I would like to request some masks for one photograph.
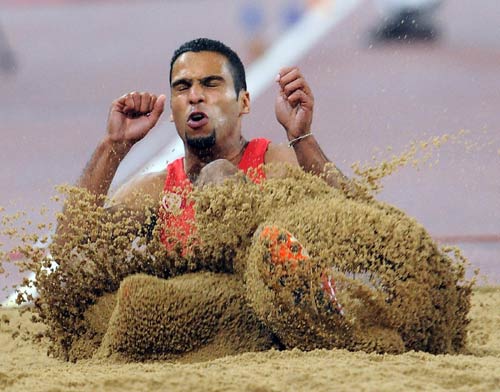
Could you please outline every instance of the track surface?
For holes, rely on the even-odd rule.
[[[491,283],[500,283],[500,77],[500,3],[494,0],[483,0],[480,6],[465,0],[446,1],[438,14],[443,37],[433,44],[403,45],[369,45],[367,31],[376,24],[378,16],[371,1],[364,0],[351,15],[336,27],[298,63],[312,86],[316,99],[314,131],[326,153],[349,175],[352,161],[370,161],[375,147],[383,150],[390,145],[396,154],[411,141],[470,129],[466,144],[448,144],[438,150],[431,161],[440,160],[431,168],[425,165],[418,171],[408,166],[387,179],[380,198],[395,204],[419,220],[437,238],[457,243]],[[0,1],[0,22],[19,63],[18,73],[0,75],[0,131],[2,143],[0,158],[0,204],[10,211],[27,210],[30,217],[53,195],[53,185],[61,183],[74,183],[104,132],[109,103],[117,96],[132,90],[168,91],[168,65],[171,53],[180,43],[198,36],[221,39],[245,56],[246,48],[245,34],[238,24],[239,1],[219,0],[194,1],[143,1],[63,2]],[[277,142],[284,142],[284,135],[274,118],[275,85],[253,102],[252,113],[246,120],[243,131],[247,137],[266,136]],[[167,144],[176,135],[171,131],[162,131],[155,139]],[[270,18],[279,19],[279,1],[270,4]],[[270,40],[281,32],[277,22],[267,32]],[[17,278],[13,274],[7,282],[0,276],[0,288]]]

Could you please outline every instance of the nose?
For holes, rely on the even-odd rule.
[[[189,100],[190,104],[197,104],[203,102],[204,102],[205,97],[204,96],[204,91],[202,87],[198,84],[194,84],[190,87],[189,96]]]

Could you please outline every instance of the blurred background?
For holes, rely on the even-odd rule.
[[[312,87],[316,100],[313,130],[328,156],[348,175],[352,175],[351,163],[358,161],[370,163],[374,154],[379,161],[404,151],[410,142],[467,130],[465,134],[433,151],[430,160],[421,160],[418,169],[408,165],[383,181],[384,188],[377,198],[393,203],[421,222],[439,242],[457,245],[488,280],[482,282],[500,284],[500,18],[500,3],[495,0],[470,1],[462,0],[307,0],[197,0],[171,1],[0,0],[0,204],[7,213],[23,210],[33,222],[53,219],[38,215],[43,204],[54,210],[49,201],[56,184],[75,183],[100,139],[104,136],[108,108],[113,99],[132,90],[168,94],[169,61],[174,49],[187,40],[202,36],[222,40],[240,54],[247,68],[253,110],[243,123],[246,138],[264,136],[276,142],[285,142],[285,134],[274,118],[274,100],[277,90],[272,80],[282,65],[299,65]],[[160,124],[130,154],[117,175],[115,186],[141,171],[154,170],[183,153],[166,109]],[[14,273],[0,276],[0,290],[20,278]],[[14,246],[3,239],[4,247]],[[13,270],[7,262],[3,268]]]

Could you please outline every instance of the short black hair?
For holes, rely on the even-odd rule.
[[[197,52],[206,51],[215,52],[220,54],[227,58],[230,66],[230,71],[233,78],[236,95],[238,97],[241,90],[247,91],[245,71],[244,65],[237,54],[231,48],[219,41],[206,38],[198,38],[182,44],[179,48],[175,50],[170,63],[170,84],[172,81],[172,72],[173,66],[178,57],[184,53],[189,52]]]

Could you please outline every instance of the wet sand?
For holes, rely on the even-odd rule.
[[[455,355],[435,355],[419,352],[410,352],[400,355],[383,355],[334,349],[303,352],[299,350],[281,351],[274,350],[258,353],[247,353],[209,361],[185,363],[168,361],[160,361],[141,363],[122,363],[110,360],[82,360],[75,364],[46,356],[46,343],[35,344],[21,339],[12,340],[11,335],[18,330],[17,326],[35,332],[41,325],[33,325],[26,317],[20,318],[16,309],[0,309],[0,316],[2,320],[0,331],[0,388],[5,391],[94,390],[110,391],[133,390],[156,390],[183,391],[188,390],[211,391],[241,391],[312,390],[318,391],[345,390],[443,390],[492,391],[500,389],[500,377],[497,372],[500,366],[500,287],[474,289],[473,293],[470,330],[468,334],[467,354]]]

